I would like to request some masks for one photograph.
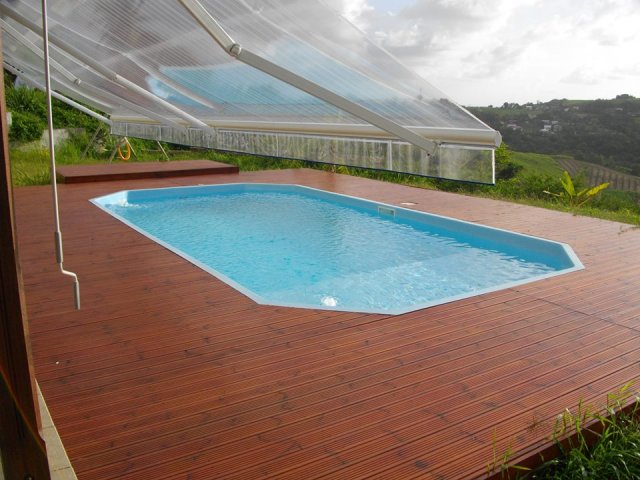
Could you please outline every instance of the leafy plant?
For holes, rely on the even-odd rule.
[[[47,110],[45,92],[23,86],[15,87],[5,78],[6,89],[5,94],[7,109],[12,112],[13,124],[11,130],[19,131],[13,134],[12,140],[23,141],[31,141],[39,138],[46,125]],[[52,102],[54,128],[86,128],[94,130],[98,127],[99,121],[55,98]],[[33,133],[37,126],[40,130],[37,136]],[[15,120],[18,116],[18,126]]]
[[[503,141],[500,146],[495,151],[495,156],[496,180],[507,180],[515,177],[523,170],[523,166],[517,163],[512,160],[512,153]]]
[[[43,131],[46,126],[45,122],[38,116],[28,112],[13,111],[12,114],[12,124],[9,131],[9,139],[12,141],[28,142],[38,140],[41,136]]]
[[[637,394],[631,394],[632,382],[628,382],[618,392],[608,394],[606,407],[602,409],[591,408],[580,402],[576,413],[567,410],[558,416],[552,437],[557,443],[562,453],[560,457],[547,462],[526,477],[539,480],[556,479],[640,479],[640,421],[638,417],[638,403],[640,399]],[[584,426],[593,420],[600,424],[601,431],[590,430]],[[568,447],[563,447],[559,440],[567,434],[575,432],[573,440],[569,436]],[[631,399],[635,400],[634,407],[631,411],[624,412],[622,409]],[[596,436],[595,444],[588,442],[587,438],[588,434]]]
[[[528,472],[529,468],[517,465],[513,465],[509,463],[513,455],[512,445],[509,445],[501,455],[498,455],[497,450],[497,437],[495,428],[492,435],[492,449],[493,457],[492,461],[487,463],[487,477],[499,471],[502,478],[508,477],[508,472],[512,470]]]
[[[588,201],[593,199],[596,195],[609,186],[609,182],[606,182],[593,187],[587,187],[583,189],[577,189],[572,178],[568,172],[565,170],[560,181],[564,190],[565,191],[559,193],[555,193],[545,190],[544,193],[554,196],[564,201],[569,207],[579,207],[583,205]]]
[[[22,86],[16,88],[12,87],[7,89],[5,93],[5,97],[7,109],[13,112],[29,113],[37,116],[45,122],[46,116],[46,111],[45,94],[41,91]]]

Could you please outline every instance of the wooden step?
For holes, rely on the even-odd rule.
[[[155,178],[160,178],[217,174],[239,173],[239,168],[233,165],[207,160],[183,160],[185,161],[162,162],[144,162],[79,165],[61,165],[56,168],[57,178],[62,183],[80,183]]]

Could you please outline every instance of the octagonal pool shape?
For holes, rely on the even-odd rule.
[[[534,281],[584,268],[570,247],[565,244],[440,216],[297,185],[251,184],[214,185],[122,191],[90,200],[96,205],[128,225],[232,286],[258,303],[296,307],[377,313],[398,314]]]

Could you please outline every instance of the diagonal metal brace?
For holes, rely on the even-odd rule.
[[[431,154],[435,149],[437,144],[373,111],[341,95],[337,94],[258,55],[242,47],[228,34],[220,24],[205,8],[198,0],[179,0],[182,5],[216,42],[229,54],[240,61],[269,75],[330,104],[356,117],[422,149]]]

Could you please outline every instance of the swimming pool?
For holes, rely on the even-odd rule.
[[[298,307],[378,313],[398,314],[558,275],[584,268],[569,245],[440,216],[296,185],[250,184],[215,185],[122,191],[90,200],[96,205],[133,228],[229,284],[258,303]]]

